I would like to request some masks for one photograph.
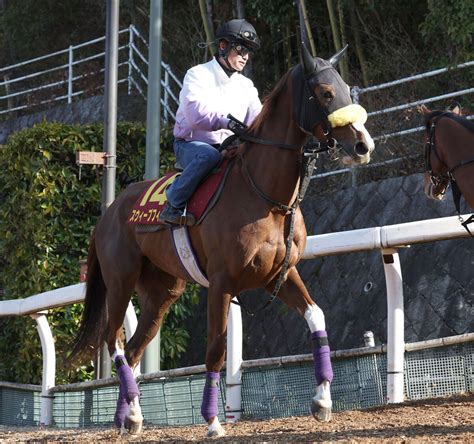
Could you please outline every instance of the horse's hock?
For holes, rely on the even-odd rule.
[[[404,282],[405,322],[405,342],[411,342],[461,334],[472,331],[474,280],[472,276],[474,241],[463,239],[416,245],[399,251]],[[298,268],[310,292],[326,314],[330,343],[333,350],[364,346],[363,335],[368,329],[374,332],[376,344],[386,343],[386,292],[384,272],[378,251],[324,257],[300,262]],[[428,200],[422,191],[422,173],[371,183],[333,193],[319,194],[318,181],[312,180],[302,207],[309,235],[365,228],[455,215],[450,194],[442,203]],[[306,353],[311,349],[309,336],[304,320],[276,300],[268,307],[251,318],[243,313],[244,335],[243,359],[252,359]],[[187,351],[180,364],[184,366],[202,363],[206,332],[206,300],[204,288],[200,304],[187,322],[193,333]],[[250,310],[257,310],[269,296],[261,290],[245,293],[243,300]]]

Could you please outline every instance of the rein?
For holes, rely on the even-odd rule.
[[[300,203],[303,199],[309,184],[312,173],[315,167],[317,156],[319,152],[326,151],[328,147],[321,148],[322,145],[318,142],[318,150],[306,153],[301,164],[300,173],[300,179],[298,192],[296,198],[290,206],[274,200],[263,192],[254,181],[246,165],[242,160],[242,165],[246,176],[253,189],[259,197],[274,206],[279,210],[291,215],[290,222],[289,232],[286,244],[286,248],[284,261],[271,295],[268,301],[256,311],[262,310],[271,304],[276,297],[284,281],[284,278],[288,269],[290,255],[294,237],[294,224],[296,211]],[[252,316],[256,313],[250,311],[243,305],[239,294],[236,301],[231,302],[242,307],[248,315]],[[302,147],[298,147],[303,149],[310,145],[312,146],[317,144],[308,144]],[[280,148],[282,147],[275,144],[274,146]]]
[[[464,227],[471,237],[474,237],[468,226],[469,224],[474,223],[474,213],[466,220],[463,219],[460,213],[460,202],[462,194],[454,176],[454,171],[469,164],[474,163],[474,158],[460,162],[450,169],[441,159],[436,148],[436,125],[439,119],[445,116],[449,117],[449,113],[442,113],[430,122],[429,133],[429,138],[427,138],[425,153],[425,161],[426,171],[429,173],[431,182],[435,186],[446,183],[447,182],[451,184],[453,199],[460,223]],[[434,174],[430,159],[432,151],[434,153],[440,163],[448,168],[447,174]]]

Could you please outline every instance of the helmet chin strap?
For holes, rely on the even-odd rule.
[[[227,55],[223,57],[222,57],[225,63],[228,70],[232,72],[237,72],[237,70],[231,66],[228,60]]]
[[[237,70],[231,66],[228,60],[228,55],[231,49],[231,44],[227,43],[225,48],[221,49],[220,47],[218,52],[219,56],[218,60],[221,66],[226,70],[231,72],[232,73],[237,72]],[[224,62],[225,66],[222,65],[221,58]]]

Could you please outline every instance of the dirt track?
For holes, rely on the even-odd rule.
[[[320,423],[307,416],[265,421],[245,421],[235,424],[224,425],[227,436],[215,441],[248,442],[286,442],[290,441],[370,443],[387,442],[394,443],[421,442],[474,443],[474,393],[467,395],[448,398],[426,400],[359,411],[336,413],[330,423]],[[139,437],[119,436],[114,429],[66,429],[8,428],[0,425],[0,443],[21,442],[51,443],[58,442],[73,442],[88,443],[100,441],[105,442],[191,442],[204,441],[206,430],[204,426],[161,428],[154,426],[146,426],[144,432]]]

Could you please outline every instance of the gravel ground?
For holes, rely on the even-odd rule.
[[[369,409],[335,413],[331,422],[327,423],[317,422],[310,416],[275,419],[264,421],[244,421],[234,424],[223,425],[228,436],[214,440],[220,442],[279,442],[300,441],[304,442],[399,443],[432,442],[459,443],[474,443],[474,393],[464,395],[411,402]],[[77,443],[106,442],[126,443],[131,442],[150,443],[193,442],[214,441],[206,438],[206,426],[172,427],[161,427],[145,425],[143,433],[139,436],[119,435],[115,429],[109,428],[80,429],[14,428],[0,425],[0,443],[22,442],[29,443],[55,443],[73,442]]]

